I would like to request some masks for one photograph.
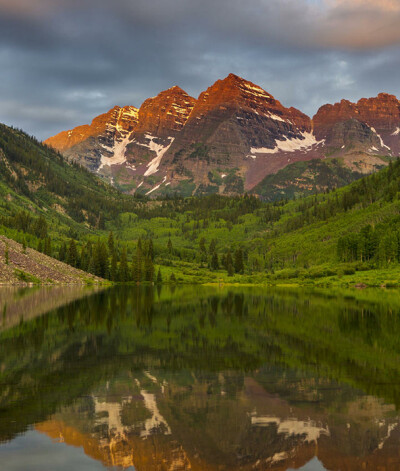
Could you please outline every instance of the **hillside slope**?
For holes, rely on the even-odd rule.
[[[35,250],[29,248],[25,248],[20,244],[3,236],[0,236],[0,284],[48,283],[55,284],[83,284],[94,283],[98,284],[104,280],[70,266]]]
[[[19,130],[0,124],[0,226],[12,227],[27,234],[26,241],[30,246],[37,247],[38,239],[50,235],[55,246],[68,239],[73,238],[77,239],[91,235],[95,235],[104,228],[107,221],[114,220],[120,212],[133,210],[141,205],[140,201],[121,193],[78,164],[69,162],[60,154]],[[36,221],[41,218],[45,220],[45,230],[39,230]],[[22,242],[17,233],[10,231],[3,234]]]

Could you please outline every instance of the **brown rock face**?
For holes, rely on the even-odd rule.
[[[100,164],[102,155],[111,157],[110,150],[119,142],[128,136],[136,128],[138,121],[138,109],[132,106],[119,107],[117,106],[106,113],[94,118],[91,124],[80,126],[71,130],[62,132],[57,135],[46,140],[45,143],[62,153],[67,157],[77,161],[81,163],[93,171],[97,171]]]
[[[144,190],[146,186],[145,178],[157,173],[162,158],[169,148],[176,136],[184,126],[195,104],[196,100],[180,88],[176,86],[162,92],[154,98],[147,99],[139,109],[138,118],[138,124],[130,137],[130,141],[126,146],[124,153],[126,159],[125,168],[125,176],[121,176],[121,166],[110,168],[114,178],[118,178],[120,183],[131,186],[133,191],[145,182]],[[150,187],[145,191],[150,191]]]
[[[227,78],[218,81],[199,96],[198,100],[179,139],[183,142],[204,142],[211,139],[213,144],[222,146],[229,145],[232,139],[241,141],[245,148],[245,152],[249,152],[249,147],[275,146],[274,137],[279,137],[283,134],[290,136],[298,135],[303,131],[310,131],[311,127],[310,118],[294,108],[287,109],[261,88],[256,85],[237,76],[230,74]],[[226,137],[221,135],[229,127],[234,127],[239,135]],[[226,121],[231,122],[226,126]]]
[[[139,123],[136,130],[136,134],[144,133],[148,133],[161,138],[174,135],[183,128],[196,102],[197,101],[180,88],[176,86],[162,92],[154,98],[147,99],[142,105],[139,110]]]
[[[326,139],[328,145],[332,145],[332,131],[338,123],[343,123],[351,120],[355,120],[368,126],[377,139],[379,146],[374,145],[375,148],[394,155],[399,155],[400,149],[398,135],[398,131],[400,124],[400,103],[395,96],[382,93],[373,98],[364,98],[355,103],[345,100],[333,105],[328,104],[320,108],[313,119],[314,131],[317,139]],[[368,137],[366,144],[369,145],[370,138]],[[362,134],[357,139],[362,141]]]
[[[46,143],[60,151],[66,156],[109,178],[111,182],[124,191],[133,193],[140,188],[140,192],[155,195],[176,193],[184,195],[210,193],[239,194],[256,188],[267,177],[296,162],[329,157],[339,157],[344,166],[359,175],[360,165],[354,170],[355,162],[362,162],[365,174],[387,164],[387,156],[400,156],[400,103],[395,96],[381,93],[376,98],[362,99],[355,103],[345,100],[335,104],[322,106],[312,120],[296,108],[287,108],[262,88],[232,73],[201,93],[197,101],[176,85],[154,97],[145,100],[139,110],[133,107],[115,108],[93,120],[92,124],[79,127],[48,139]],[[319,185],[319,176],[316,175],[314,184]]]
[[[74,146],[81,143],[91,137],[97,137],[105,133],[109,134],[114,131],[129,132],[134,129],[138,121],[138,110],[132,106],[121,107],[117,106],[107,112],[93,119],[92,124],[79,126],[71,130],[62,132],[46,140],[45,143],[59,151],[64,152]]]
[[[172,177],[176,177],[175,166],[183,174],[193,174],[195,181],[209,186],[208,173],[218,168],[229,169],[238,168],[246,188],[256,183],[273,168],[285,166],[283,162],[277,165],[277,159],[261,158],[251,154],[251,148],[274,150],[278,141],[297,139],[301,141],[305,140],[304,134],[311,131],[311,119],[294,108],[287,108],[260,87],[235,75],[231,74],[223,80],[218,81],[201,94],[185,126],[176,139],[163,162],[164,166],[175,169]]]

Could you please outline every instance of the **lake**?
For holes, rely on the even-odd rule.
[[[69,286],[48,288],[0,288],[0,471],[135,470],[140,471],[219,470],[400,470],[400,296],[398,291],[370,290],[334,290],[177,286],[94,289]]]

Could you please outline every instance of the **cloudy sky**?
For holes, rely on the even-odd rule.
[[[63,0],[0,0],[0,122],[17,126],[43,139],[59,131],[90,122],[92,118],[115,105],[140,105],[144,99],[176,84],[195,97],[216,80],[233,72],[260,85],[287,106],[294,106],[311,115],[324,103],[375,95],[382,91],[400,95],[400,0]]]

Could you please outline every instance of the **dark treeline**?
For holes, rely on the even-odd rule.
[[[145,282],[162,282],[160,270],[155,280],[154,259],[154,249],[152,240],[138,240],[136,250],[130,260],[128,259],[127,248],[114,239],[114,234],[110,232],[107,243],[100,240],[94,243],[89,241],[78,247],[75,240],[71,239],[68,243],[64,242],[56,255],[58,259],[74,267],[103,278],[116,282],[134,282],[138,283]]]
[[[160,217],[175,218],[177,214],[188,213],[191,221],[198,221],[212,218],[214,220],[221,219],[236,224],[240,216],[253,212],[265,206],[259,199],[254,196],[246,194],[242,196],[228,197],[214,194],[201,197],[192,197],[186,198],[178,197],[171,197],[158,201],[150,206],[144,205],[137,207],[135,211],[138,216],[143,219],[150,219],[156,217]]]
[[[366,226],[358,233],[351,233],[344,236],[338,240],[337,250],[339,260],[343,262],[369,262],[379,267],[383,267],[393,263],[400,263],[400,234],[399,225],[382,224],[374,228],[370,225]]]

